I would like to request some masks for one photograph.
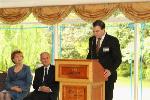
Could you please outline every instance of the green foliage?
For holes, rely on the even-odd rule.
[[[72,58],[81,59],[85,59],[88,52],[88,40],[89,38],[92,34],[92,27],[90,23],[82,23],[78,24],[65,24],[62,26],[68,27],[64,29],[62,33],[63,37],[62,43],[63,45],[62,49],[63,57],[61,58]],[[120,45],[122,53],[122,63],[118,69],[118,72],[119,76],[123,76],[126,77],[130,76],[130,72],[131,66],[132,63],[132,68],[134,65],[133,66],[134,60],[134,30],[129,27],[129,23],[106,23],[106,29],[107,33],[112,35],[118,38],[120,42]],[[149,24],[150,23],[146,24],[146,28],[144,30],[144,40],[142,43],[142,30],[140,34],[141,40],[141,47],[144,46],[144,48],[142,49],[140,50],[139,55],[141,55],[143,59],[142,60],[140,63],[142,63],[142,74],[143,78],[149,79],[148,76],[149,72],[150,56],[150,49],[149,45],[148,45],[150,41],[149,28],[150,28]],[[134,70],[133,68],[131,69]],[[142,52],[140,51],[142,50]]]
[[[36,65],[40,63],[39,60],[39,54],[44,51],[46,51],[50,52],[52,47],[52,40],[51,31],[48,30],[48,28],[40,28],[39,26],[41,25],[35,25],[29,24],[25,25],[23,24],[19,24],[17,25],[1,25],[0,28],[0,60],[0,69],[3,70],[7,70],[8,68],[9,67],[13,65],[11,61],[10,56],[11,52],[16,49],[20,49],[24,54],[24,63],[30,65],[32,70],[34,70]],[[63,34],[62,35],[62,59],[66,58],[75,59],[86,59],[86,58],[88,51],[88,42],[89,38],[92,34],[92,25],[91,23],[81,22],[82,23],[78,23],[58,24],[58,32]],[[127,77],[131,75],[130,74],[131,63],[133,68],[134,61],[133,56],[134,58],[134,32],[133,28],[130,27],[129,23],[106,23],[106,29],[107,33],[116,37],[119,38],[122,55],[122,63],[118,69],[118,72],[119,76],[123,76]],[[141,39],[140,50],[139,54],[141,59],[142,70],[142,74],[143,78],[150,80],[150,48],[150,23],[146,23],[144,29],[139,29],[141,30],[140,35]],[[31,22],[36,21],[34,17],[32,15],[24,22]],[[116,11],[113,16],[117,17],[117,15],[122,16],[119,11]],[[67,18],[74,18],[78,17],[73,14],[72,14]],[[65,28],[63,30],[59,30],[60,26]],[[143,35],[141,34],[144,33]]]
[[[146,74],[145,78],[148,80],[150,80],[150,68],[147,68],[146,72],[145,76]]]
[[[128,77],[130,76],[130,67],[131,67],[129,63],[127,62],[123,62],[118,69],[118,74],[119,76]]]
[[[8,26],[1,26],[1,39],[0,44],[3,44],[1,45],[0,46],[0,56],[1,54],[0,63],[0,69],[6,71],[8,68],[9,67],[13,65],[13,63],[11,61],[10,56],[12,51],[18,49],[22,51],[24,55],[24,63],[31,66],[31,69],[34,70],[35,66],[40,63],[39,60],[39,54],[44,51],[50,51],[50,45],[49,40],[51,40],[51,36],[48,34],[52,34],[47,30],[49,29],[40,29],[34,28],[26,29],[25,25],[20,25],[12,26],[6,25]],[[30,26],[33,27],[33,25]],[[15,29],[16,27],[16,31]]]
[[[88,45],[88,39],[91,34],[90,24],[86,23],[82,23],[84,24],[75,24],[69,25],[71,24],[67,25],[69,24],[65,25],[62,25],[65,27],[62,33],[62,58],[72,58],[81,59],[81,58],[83,59],[84,58],[85,60],[88,50],[87,51]]]

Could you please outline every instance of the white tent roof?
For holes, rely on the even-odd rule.
[[[91,4],[106,3],[111,3],[126,2],[145,2],[150,1],[150,0],[0,0],[0,8],[4,8],[15,7],[26,7],[41,6],[46,6],[61,5],[72,5],[87,4]]]

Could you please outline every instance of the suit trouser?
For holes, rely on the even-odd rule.
[[[26,96],[23,100],[57,100],[58,96],[58,92],[53,93],[49,93],[37,92],[33,91],[35,92],[33,92]]]
[[[112,82],[106,81],[105,84],[105,100],[112,100],[113,98],[113,94],[114,86],[114,82]]]

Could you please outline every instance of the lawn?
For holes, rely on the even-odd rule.
[[[116,84],[124,86],[130,86],[131,85],[131,81],[130,77],[118,77]],[[150,88],[150,80],[142,80],[142,84],[143,88]],[[132,86],[134,83],[134,78],[132,78]],[[139,79],[139,84],[140,86],[141,82]]]

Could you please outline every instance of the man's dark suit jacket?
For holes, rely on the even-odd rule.
[[[58,96],[59,88],[59,83],[55,81],[55,67],[56,66],[50,65],[48,73],[48,77],[47,78],[49,79],[45,79],[48,81],[44,83],[44,85],[49,87],[52,91],[53,92],[49,94],[54,94],[54,96]],[[36,90],[34,92],[38,93],[38,91],[39,87],[43,85],[43,80],[44,70],[44,66],[41,67],[35,70],[35,77],[33,83],[33,88]]]
[[[117,79],[117,73],[116,69],[118,68],[121,63],[122,60],[121,59],[122,57],[120,49],[120,45],[118,39],[115,37],[111,36],[107,34],[106,34],[100,48],[98,53],[96,53],[96,38],[97,37],[93,36],[89,39],[89,52],[87,56],[87,59],[99,59],[99,61],[105,69],[107,69],[111,71],[111,75],[108,80],[110,82],[115,82]]]

